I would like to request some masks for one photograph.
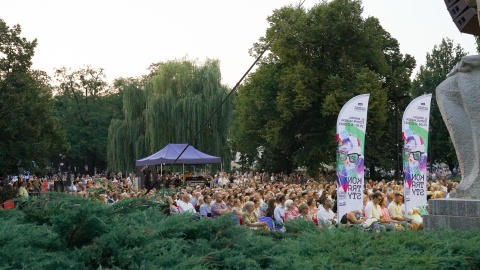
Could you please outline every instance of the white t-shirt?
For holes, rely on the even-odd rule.
[[[418,214],[414,214],[416,215],[411,215],[408,217],[412,219],[412,223],[416,224],[420,224],[423,223],[423,218]]]
[[[285,209],[280,203],[279,206],[278,204],[274,210],[274,216],[276,221],[279,222],[283,223],[283,219],[285,216]]]
[[[187,203],[182,200],[178,200],[177,203],[180,209],[180,213],[188,212],[191,213],[196,213],[195,209],[191,203]]]
[[[318,221],[322,220],[322,221],[327,223],[330,225],[332,225],[332,223],[333,222],[329,221],[335,218],[335,216],[334,212],[330,209],[327,211],[321,204],[317,213],[317,218],[320,220]]]
[[[380,205],[375,205],[372,203],[373,204],[369,207],[367,204],[366,211],[365,210],[367,219],[374,218],[378,219],[379,221],[382,216],[382,211]]]

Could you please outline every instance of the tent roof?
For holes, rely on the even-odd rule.
[[[171,164],[175,161],[178,156],[185,148],[188,144],[169,144],[158,152],[148,157],[140,159],[136,161],[136,166],[152,165],[165,164]],[[189,146],[175,164],[202,164],[221,163],[221,158],[209,155],[202,152],[196,149],[192,146]]]

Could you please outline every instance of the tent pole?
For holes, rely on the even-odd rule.
[[[185,182],[185,164],[181,164],[183,165],[183,178]]]

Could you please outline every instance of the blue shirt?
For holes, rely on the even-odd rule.
[[[193,204],[191,205],[197,205],[198,201],[198,198],[194,197],[189,201]]]
[[[201,216],[207,216],[207,214],[211,214],[211,206],[205,203],[201,205],[199,209],[200,215]]]

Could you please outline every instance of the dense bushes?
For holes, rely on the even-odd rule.
[[[214,220],[198,220],[188,215],[167,216],[161,213],[162,205],[140,200],[126,200],[110,206],[66,195],[52,194],[48,197],[35,198],[21,204],[17,210],[0,210],[0,269],[217,269],[366,269],[480,269],[480,256],[478,249],[480,234],[476,231],[455,232],[451,231],[396,232],[375,235],[358,229],[319,230],[310,223],[297,221],[287,227],[288,233],[282,234],[261,233],[237,226],[232,217],[225,217]]]

